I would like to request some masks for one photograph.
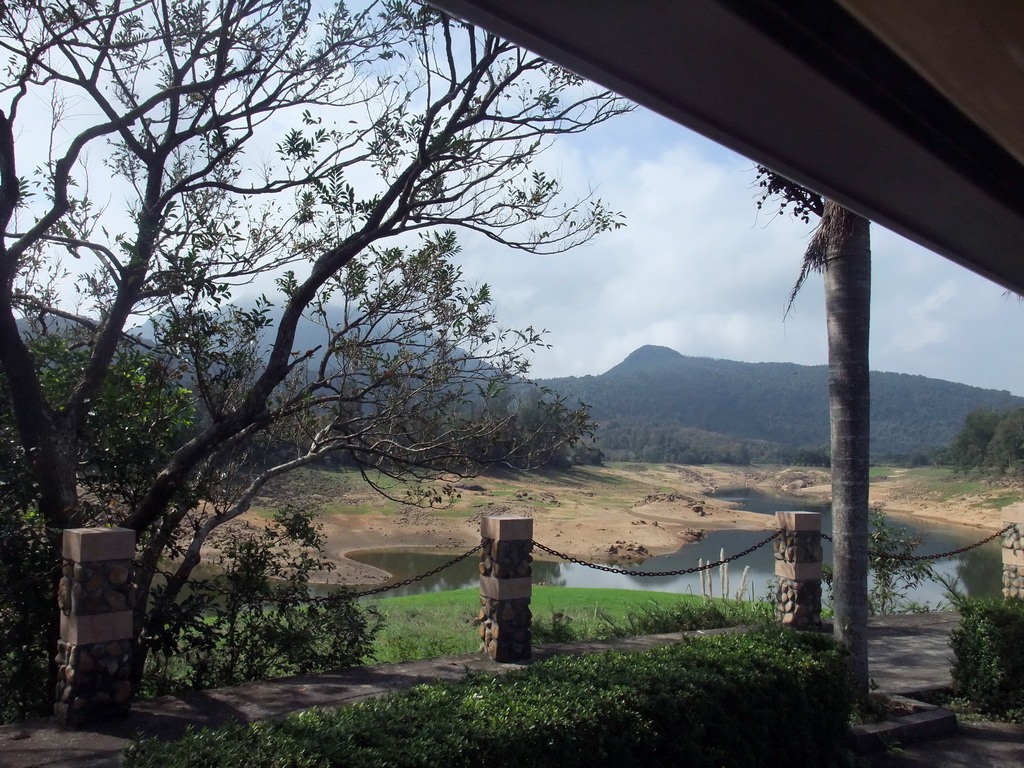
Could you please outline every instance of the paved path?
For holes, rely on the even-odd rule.
[[[948,643],[949,633],[959,622],[959,614],[951,612],[874,617],[869,620],[869,670],[871,678],[880,693],[905,694],[951,686],[952,681],[950,670],[952,653]]]
[[[961,722],[955,735],[930,742],[920,743],[874,756],[871,760],[871,768],[1020,768],[1024,763],[1024,725],[984,722]]]
[[[180,697],[166,697],[135,704],[129,717],[108,725],[87,730],[67,731],[47,721],[0,727],[0,766],[6,768],[110,768],[119,764],[119,755],[136,732],[170,739],[181,734],[188,725],[213,726],[232,720],[250,721],[277,717],[314,706],[337,706],[433,680],[462,678],[468,672],[500,672],[516,665],[498,665],[478,654],[388,665],[358,668],[331,674],[252,683]],[[869,621],[869,651],[873,678],[883,692],[900,694],[950,685],[948,633],[958,620],[957,614],[937,613],[875,618]],[[994,729],[977,736],[994,755],[1011,755],[1011,762],[992,762],[1000,756],[970,761],[970,768],[1024,765],[1024,729]],[[544,646],[535,650],[535,660],[563,653],[593,653],[613,648],[637,650],[673,642],[680,636],[676,633],[621,640]],[[969,765],[923,757],[924,762],[878,762],[879,768],[912,768],[925,765]],[[960,736],[925,747],[934,748],[948,742],[965,742]],[[913,760],[920,746],[900,755]]]
[[[881,693],[903,694],[945,687],[951,684],[950,666],[952,653],[948,645],[949,632],[958,624],[959,615],[954,613],[934,613],[871,618],[869,622],[869,655],[871,676]],[[929,742],[918,743],[873,756],[870,761],[873,768],[1019,768],[1024,765],[1024,726],[1004,723],[967,723],[959,723],[956,735]]]

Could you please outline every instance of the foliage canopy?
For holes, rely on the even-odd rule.
[[[14,510],[38,509],[45,529],[112,522],[138,531],[146,573],[169,553],[181,563],[161,599],[173,602],[213,530],[244,512],[259,486],[275,475],[334,454],[392,476],[431,477],[445,471],[470,472],[494,460],[533,461],[586,429],[586,414],[519,389],[530,351],[543,342],[540,332],[498,327],[487,286],[467,287],[455,263],[458,229],[520,251],[553,254],[621,225],[621,217],[596,198],[570,199],[538,160],[554,136],[581,132],[628,109],[624,103],[526,51],[420,4],[393,0],[359,9],[308,0],[92,0],[72,3],[14,0],[0,17],[4,73],[0,94],[0,428],[6,486],[19,488]],[[158,611],[138,611],[138,637],[159,637]],[[533,408],[529,428],[510,429],[525,401]],[[245,306],[234,301],[242,290],[259,295]],[[149,584],[143,575],[139,599],[145,607]]]

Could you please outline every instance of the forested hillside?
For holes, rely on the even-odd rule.
[[[562,394],[571,394],[592,407],[592,415],[599,424],[600,447],[611,457],[638,460],[686,461],[681,455],[650,455],[658,444],[670,452],[700,454],[700,432],[720,434],[706,440],[710,453],[732,451],[738,464],[747,459],[789,458],[794,448],[822,448],[829,443],[827,367],[777,363],[748,363],[685,356],[665,347],[643,346],[603,375],[542,380],[538,382]],[[966,414],[980,407],[1001,411],[1024,406],[1024,399],[1004,391],[988,390],[931,378],[896,373],[872,372],[872,454],[876,457],[908,456],[947,445],[962,427]],[[721,456],[710,461],[729,460]]]

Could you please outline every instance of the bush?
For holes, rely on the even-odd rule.
[[[1024,600],[977,600],[966,602],[961,609],[961,625],[951,633],[950,642],[955,655],[952,671],[953,680],[959,694],[970,701],[977,710],[985,714],[1008,718],[1019,722],[1024,721]]]
[[[372,641],[381,624],[376,612],[358,605],[347,593],[336,593],[309,603],[310,575],[330,567],[321,557],[323,542],[319,529],[312,524],[309,511],[286,510],[279,513],[270,525],[256,533],[240,534],[222,544],[221,575],[211,580],[192,583],[193,591],[180,601],[168,601],[161,606],[163,631],[149,638],[150,647],[139,695],[149,697],[232,685],[243,682],[297,674],[318,673],[358,665],[372,653]],[[155,587],[151,593],[159,600],[163,594],[163,587]]]
[[[905,595],[923,582],[936,579],[932,560],[914,560],[915,554],[922,541],[922,537],[912,534],[901,526],[890,523],[882,512],[872,508],[869,512],[869,536],[868,540],[870,585],[868,596],[868,615],[884,615],[906,613],[917,613],[938,609],[909,599]],[[834,575],[832,567],[826,564],[823,568],[823,581],[829,597],[828,602],[832,602],[833,581]]]
[[[449,767],[491,765],[629,768],[686,765],[695,768],[751,768],[780,764],[820,768],[840,761],[851,701],[844,655],[827,637],[775,630],[695,639],[651,651],[557,658],[498,677],[474,676],[457,683],[432,685],[334,710],[312,710],[279,721],[193,733],[170,745],[148,740],[133,744],[125,757],[128,768],[174,765],[179,767],[272,766]]]
[[[48,663],[51,655],[46,628],[55,620],[57,608],[54,593],[56,570],[53,560],[50,539],[59,533],[46,529],[39,515],[6,507],[9,498],[0,501],[0,724],[52,714],[53,701],[52,690],[48,684]],[[0,489],[5,485],[0,477]]]

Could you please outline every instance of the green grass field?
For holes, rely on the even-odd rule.
[[[767,604],[715,600],[710,602],[692,595],[631,590],[548,587],[534,587],[531,605],[534,616],[534,643],[590,639],[762,622],[771,616],[771,608]],[[480,644],[476,621],[479,610],[479,590],[467,589],[382,599],[368,603],[384,618],[384,625],[375,641],[374,662],[392,662],[476,652]]]

